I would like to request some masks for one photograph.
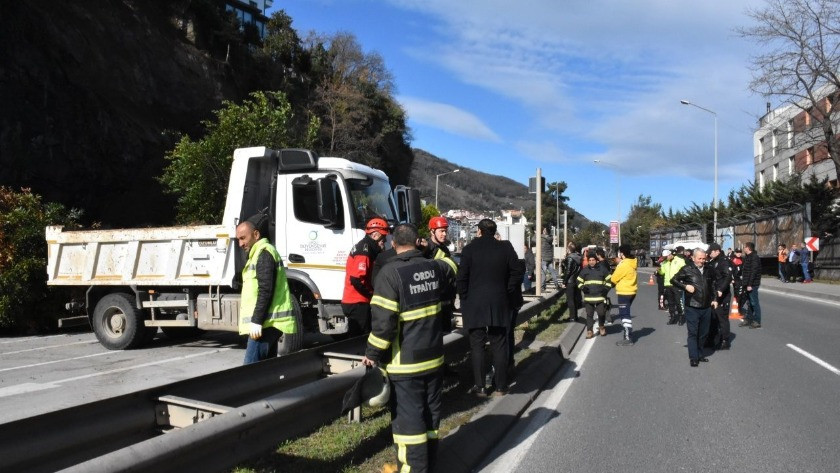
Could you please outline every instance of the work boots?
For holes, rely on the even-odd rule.
[[[586,333],[586,339],[590,339],[594,337],[594,334],[592,330],[587,330]]]
[[[632,329],[629,327],[624,327],[623,340],[616,342],[616,345],[621,346],[633,346],[634,344],[632,337]]]

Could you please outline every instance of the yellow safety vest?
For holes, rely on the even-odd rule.
[[[277,271],[272,299],[269,306],[267,316],[263,322],[262,327],[273,327],[287,334],[298,333],[294,318],[291,296],[284,268],[278,252],[269,242],[267,238],[262,238],[251,248],[248,259],[242,271],[242,278],[243,282],[240,309],[239,334],[244,335],[249,333],[249,328],[258,296],[258,284],[256,276],[256,265],[261,251],[267,251],[272,256],[276,264]]]

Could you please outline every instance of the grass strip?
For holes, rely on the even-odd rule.
[[[340,418],[304,437],[284,442],[273,452],[235,468],[232,473],[263,473],[286,472],[327,473],[358,473],[379,472],[385,462],[396,462],[396,454],[392,442],[389,411],[383,408],[362,408],[362,422],[356,423]],[[442,438],[458,427],[467,423],[489,400],[466,393],[473,384],[469,354],[465,353],[463,358],[448,364],[444,380],[442,417],[440,432]],[[518,349],[515,354],[516,371],[520,372],[539,357],[539,347],[558,338],[567,326],[564,314],[566,310],[565,299],[561,297],[555,304],[515,328],[515,338]]]

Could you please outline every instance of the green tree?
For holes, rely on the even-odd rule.
[[[542,226],[549,229],[557,226],[558,220],[558,208],[559,206],[559,217],[560,230],[562,233],[563,217],[563,212],[568,210],[568,225],[571,228],[576,215],[575,211],[567,205],[569,198],[563,194],[568,188],[566,181],[555,181],[547,184],[547,190],[543,192],[541,197],[542,207]],[[536,222],[536,208],[530,208],[525,210],[526,219],[530,222]]]
[[[76,226],[82,212],[78,210],[68,210],[58,203],[43,203],[40,195],[32,194],[27,188],[18,192],[6,187],[0,187],[0,331],[39,330],[50,327],[55,320],[55,314],[61,313],[62,306],[61,291],[48,289],[46,283],[47,248],[44,238],[45,227],[49,225],[63,225],[69,228]]]
[[[225,100],[223,108],[215,112],[216,120],[202,122],[208,132],[202,139],[195,141],[188,136],[183,136],[172,151],[167,153],[166,158],[170,161],[160,179],[168,192],[178,196],[177,219],[180,223],[219,222],[223,211],[232,160],[233,151],[239,147],[264,146],[277,149],[287,147],[309,147],[312,140],[310,136],[294,136],[289,125],[292,118],[291,108],[284,94],[279,92],[253,92],[249,99],[239,105]],[[310,130],[318,123],[314,118]]]
[[[580,230],[573,235],[572,240],[579,248],[589,245],[595,245],[603,247],[609,246],[609,235],[607,226],[599,222],[590,221],[583,226]]]
[[[311,35],[307,40],[307,50],[311,58],[315,87],[311,99],[311,109],[322,120],[317,141],[317,148],[330,155],[339,155],[382,170],[388,175],[393,184],[407,184],[413,156],[410,146],[410,132],[406,124],[405,112],[393,96],[393,80],[391,74],[385,67],[382,57],[375,53],[364,53],[355,37],[347,32],[328,36]]]
[[[418,231],[421,237],[427,238],[431,235],[428,228],[428,224],[431,218],[440,215],[440,211],[432,204],[427,204],[421,208],[422,221],[419,225]]]
[[[649,246],[649,234],[652,229],[661,227],[665,225],[665,220],[662,216],[662,205],[658,203],[653,204],[651,196],[639,195],[636,202],[632,204],[626,221],[622,225],[622,243],[628,244],[634,249],[647,249]]]

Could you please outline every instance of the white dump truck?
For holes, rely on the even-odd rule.
[[[364,236],[364,225],[371,217],[379,216],[392,223],[420,221],[419,192],[399,185],[393,191],[384,172],[342,158],[322,157],[306,149],[273,150],[261,146],[235,150],[223,218],[221,224],[137,229],[67,231],[53,225],[45,230],[48,249],[48,285],[84,288],[84,297],[68,304],[68,309],[85,314],[101,344],[110,349],[128,349],[142,346],[156,336],[159,327],[170,337],[193,335],[203,330],[237,331],[240,295],[236,283],[247,256],[237,245],[234,228],[240,222],[261,211],[269,215],[269,237],[283,259],[298,318],[299,333],[281,337],[279,349],[283,354],[301,348],[305,331],[338,336],[347,332],[347,323],[340,308],[346,259],[352,246]]]

